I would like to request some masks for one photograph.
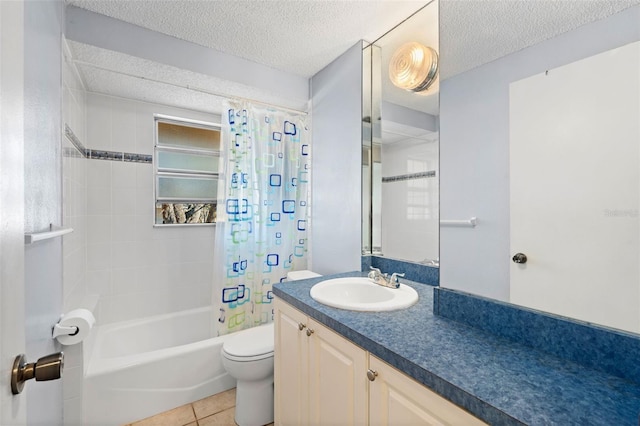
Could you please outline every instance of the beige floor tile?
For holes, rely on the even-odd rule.
[[[235,406],[236,391],[235,388],[230,390],[193,402],[194,411],[197,419],[201,419],[223,411]]]
[[[182,426],[190,424],[196,421],[196,418],[191,404],[187,404],[165,412],[139,421],[132,424],[132,426]]]
[[[198,426],[232,426],[236,425],[234,420],[235,408],[233,407],[218,413],[198,420]]]

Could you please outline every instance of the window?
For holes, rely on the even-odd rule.
[[[220,143],[220,128],[217,124],[189,120],[166,116],[156,115],[156,139],[154,157],[155,191],[155,225],[211,224],[216,222],[216,209]]]

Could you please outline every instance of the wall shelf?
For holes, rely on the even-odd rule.
[[[50,228],[49,231],[45,231],[33,233],[25,233],[25,244],[32,244],[36,242],[57,237],[65,235],[73,232],[73,228],[66,228],[54,226],[53,224],[50,224]]]

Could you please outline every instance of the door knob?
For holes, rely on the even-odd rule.
[[[299,322],[298,327],[301,332],[306,326],[305,324],[301,323],[300,324]]]
[[[308,336],[312,336],[310,335],[314,333],[314,330],[312,329],[307,329],[306,334]]]
[[[512,261],[515,263],[519,264],[523,264],[527,262],[527,257],[525,254],[521,253],[517,253],[513,256]]]
[[[34,363],[26,363],[26,359],[24,354],[20,354],[15,358],[12,370],[11,379],[11,388],[14,395],[21,393],[24,387],[25,381],[35,378],[36,381],[45,381],[58,379],[61,377],[64,365],[64,356],[63,352],[52,354],[39,359]]]

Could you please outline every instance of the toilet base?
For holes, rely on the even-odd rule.
[[[269,377],[259,381],[237,381],[236,394],[235,421],[239,426],[262,426],[274,422],[274,385],[273,374]]]

